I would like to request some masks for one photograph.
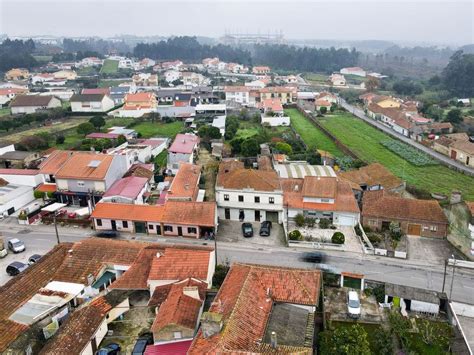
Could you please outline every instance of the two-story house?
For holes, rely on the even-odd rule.
[[[112,186],[114,182],[121,178],[127,170],[126,162],[123,156],[119,155],[110,155],[81,152],[70,156],[69,158],[55,174],[55,178],[57,187],[57,198],[59,202],[83,206],[93,205],[99,201],[104,193]]]
[[[224,88],[225,96],[225,100],[228,101],[235,102],[245,106],[249,106],[250,102],[250,94],[251,88],[247,86],[227,86]]]
[[[227,220],[242,221],[263,221],[267,220],[273,222],[282,223],[283,219],[283,193],[277,173],[273,170],[265,170],[245,169],[243,163],[238,161],[225,161],[220,164],[216,185],[216,198],[219,218]]]
[[[295,103],[297,99],[297,89],[294,87],[266,87],[259,90],[260,98],[260,103],[267,99],[280,99],[283,105]]]
[[[180,163],[194,163],[194,156],[198,149],[200,140],[199,141],[199,137],[193,134],[178,134],[172,144],[168,150],[167,168],[174,176],[179,168]]]

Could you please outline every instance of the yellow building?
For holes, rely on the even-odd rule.
[[[270,99],[276,99],[274,98],[280,99],[281,103],[285,105],[286,104],[290,104],[296,102],[297,92],[296,88],[292,87],[266,87],[259,90],[260,96],[260,102]]]
[[[27,69],[17,68],[13,68],[5,73],[5,80],[17,80],[26,79],[28,78],[30,74],[28,70]]]
[[[53,74],[55,79],[59,79],[74,80],[77,78],[77,75],[75,71],[71,70],[61,70],[54,73]]]
[[[383,108],[399,108],[401,105],[401,103],[391,97],[385,96],[380,96],[373,99],[372,102]]]

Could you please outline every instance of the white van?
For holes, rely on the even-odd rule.
[[[357,292],[355,291],[350,291],[349,290],[347,299],[348,316],[351,318],[359,318],[361,313],[361,306],[359,297]]]

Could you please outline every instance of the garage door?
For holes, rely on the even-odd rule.
[[[268,212],[267,210],[266,215],[266,219],[269,221],[276,223],[278,223],[278,212]]]
[[[343,215],[339,215],[338,218],[338,224],[342,226],[354,226],[354,217],[352,216]]]
[[[421,234],[421,225],[419,224],[408,224],[408,235],[413,235],[420,236]]]

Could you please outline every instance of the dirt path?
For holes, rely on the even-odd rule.
[[[215,201],[215,190],[216,176],[218,167],[218,163],[215,158],[211,155],[207,149],[201,148],[199,151],[198,159],[197,163],[202,166],[202,173],[204,177],[205,183],[205,191],[206,189],[205,200],[208,201]]]

